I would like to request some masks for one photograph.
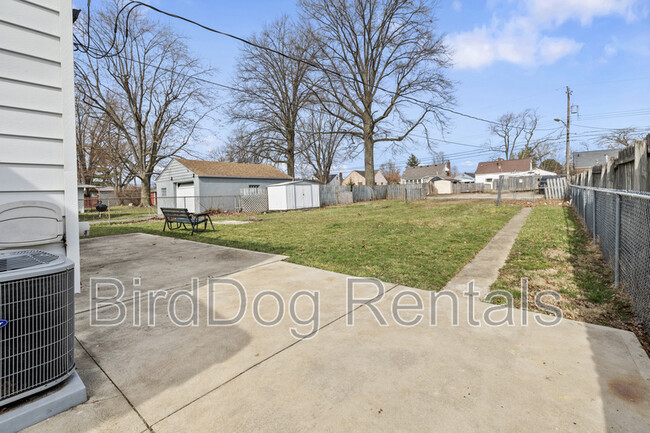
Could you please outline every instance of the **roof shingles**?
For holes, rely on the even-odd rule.
[[[524,172],[532,170],[532,162],[530,158],[522,158],[524,159],[491,161],[487,162],[480,162],[477,167],[475,174],[509,173],[512,172]]]
[[[230,177],[247,178],[265,178],[292,179],[292,177],[277,169],[266,164],[251,164],[228,162],[212,161],[190,160],[178,158],[176,160],[198,176]]]

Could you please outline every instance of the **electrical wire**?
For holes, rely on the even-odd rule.
[[[351,77],[321,65],[315,62],[290,55],[278,50],[258,44],[244,38],[210,27],[188,18],[169,12],[163,10],[154,6],[135,0],[131,0],[124,5],[118,12],[115,18],[114,35],[111,45],[105,52],[98,55],[96,50],[89,47],[85,47],[87,53],[94,51],[93,55],[100,59],[112,55],[119,55],[124,49],[128,35],[128,23],[132,12],[140,6],[148,8],[163,15],[189,23],[210,32],[233,39],[258,49],[267,51],[290,60],[302,63],[313,68],[320,70],[325,73],[333,75],[344,80],[355,82],[357,84],[368,85],[361,80],[355,77]],[[408,95],[401,95],[404,99],[408,100],[424,109],[429,110],[436,109],[463,117],[491,124],[499,124],[497,122],[477,116],[465,113],[446,107],[430,103]],[[117,39],[119,18],[127,8],[130,8],[126,14],[124,37],[125,41],[121,48],[114,54],[109,53],[113,48]],[[390,90],[378,85],[374,85],[373,88],[395,96],[397,92]]]

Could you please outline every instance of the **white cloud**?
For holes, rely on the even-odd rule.
[[[578,52],[581,48],[582,44],[568,38],[560,38],[544,37],[539,41],[538,48],[541,62],[545,64],[551,64],[564,57]]]
[[[638,0],[527,0],[526,2],[531,16],[535,17],[539,22],[549,22],[556,25],[560,25],[569,20],[574,19],[578,20],[583,26],[591,24],[594,18],[602,16],[615,15],[619,15],[623,17],[628,21],[634,21],[643,13]]]
[[[452,7],[454,11],[459,12],[463,11],[462,10],[463,5],[462,4],[459,0],[454,0],[452,3]]]
[[[476,165],[477,163],[473,161],[467,160],[469,161],[464,161],[464,162],[460,164],[460,166],[465,167],[471,167]]]
[[[582,26],[591,24],[593,19],[600,16],[617,15],[631,21],[647,16],[647,7],[639,5],[639,0],[526,0],[519,3],[519,7],[508,19],[502,20],[495,14],[489,26],[481,26],[469,31],[448,35],[447,42],[452,49],[454,64],[456,68],[480,68],[498,61],[504,61],[525,67],[532,67],[551,64],[563,58],[579,52],[583,44],[570,38],[553,36],[549,34],[568,20],[578,20]],[[514,4],[509,0],[501,0],[509,5]]]

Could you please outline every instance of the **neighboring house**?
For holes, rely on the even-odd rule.
[[[351,185],[349,184],[358,185],[366,185],[365,176],[365,171],[359,170],[355,170],[350,173],[345,179],[343,179],[342,185]],[[375,185],[387,185],[388,182],[380,170],[375,170]]]
[[[227,162],[205,161],[181,159],[173,159],[163,170],[156,180],[156,184],[158,207],[173,207],[186,208],[191,212],[201,212],[211,209],[229,210],[234,211],[239,207],[237,198],[241,193],[241,189],[264,188],[282,181],[293,180],[290,176],[275,168],[265,164],[248,164]]]
[[[422,166],[407,167],[402,175],[400,184],[418,184],[431,182],[437,180],[446,179],[450,179],[450,163]]]
[[[617,157],[620,149],[608,149],[606,150],[583,151],[577,152],[573,152],[572,156],[573,160],[573,169],[577,172],[585,171],[596,165],[604,165],[607,161],[607,156]]]
[[[326,185],[331,186],[341,186],[343,180],[342,173],[338,173],[340,174],[331,174],[328,176],[328,180],[326,184]],[[310,178],[311,182],[312,181],[320,182],[316,176],[315,175]]]
[[[533,175],[532,160],[529,158],[510,160],[502,160],[500,157],[497,161],[481,162],[478,165],[475,174],[475,183],[486,183],[490,184],[501,176],[510,177]]]
[[[475,178],[473,173],[462,173],[457,175],[453,178],[460,183],[473,183],[475,182]]]

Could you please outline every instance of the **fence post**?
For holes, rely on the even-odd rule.
[[[621,223],[621,196],[618,194],[616,194],[616,211],[615,236],[615,240],[614,263],[614,271],[615,287],[618,288],[619,286],[620,259],[620,245]]]
[[[496,206],[500,206],[502,188],[503,180],[504,178],[502,174],[499,178],[498,194],[497,199]]]
[[[592,210],[592,214],[593,238],[593,244],[596,245],[597,243],[597,236],[596,229],[597,231],[596,214],[596,204],[597,200],[596,199],[597,195],[595,190],[592,190],[593,200]]]
[[[637,191],[644,191],[648,184],[648,136],[646,139],[638,141],[634,146],[634,173],[633,188]]]

